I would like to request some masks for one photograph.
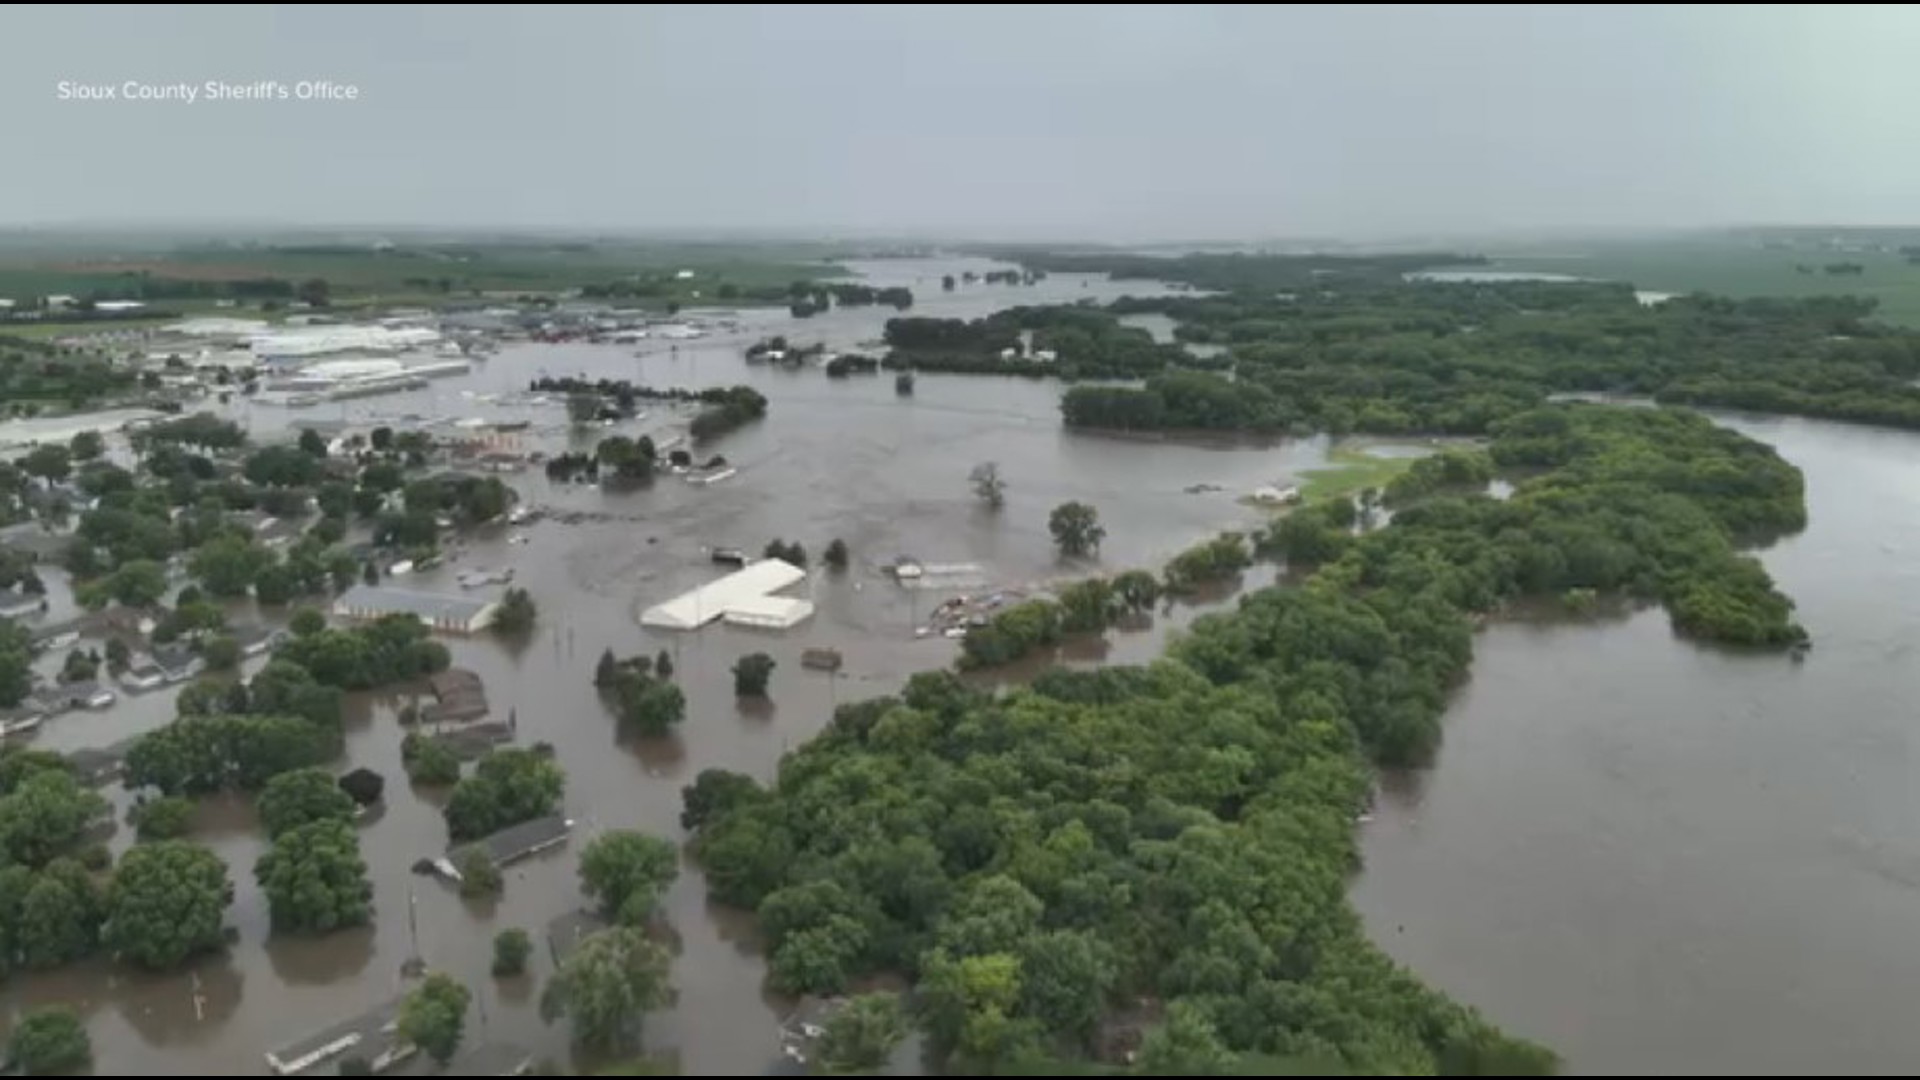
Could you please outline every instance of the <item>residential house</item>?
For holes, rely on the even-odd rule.
[[[199,674],[205,667],[204,660],[188,646],[171,644],[155,648],[151,654],[152,662],[161,669],[165,683],[172,684],[184,682]]]

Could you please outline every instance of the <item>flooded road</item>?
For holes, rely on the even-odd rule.
[[[741,472],[707,488],[666,476],[629,491],[551,483],[538,469],[506,477],[526,504],[605,515],[610,520],[494,527],[465,538],[444,566],[394,583],[455,592],[461,570],[511,565],[542,611],[537,633],[516,650],[489,638],[448,639],[455,662],[484,676],[495,720],[517,718],[519,745],[551,741],[569,778],[564,808],[577,824],[570,845],[507,869],[505,895],[495,904],[469,904],[440,882],[409,873],[414,859],[442,851],[447,837],[435,793],[410,789],[400,767],[397,713],[414,691],[350,698],[344,768],[365,765],[388,777],[386,809],[360,829],[377,911],[371,927],[309,940],[270,937],[265,899],[251,878],[265,841],[245,799],[203,804],[193,836],[227,859],[236,887],[233,948],[176,976],[138,977],[103,962],[9,982],[11,1008],[64,1000],[83,1012],[101,1073],[262,1073],[264,1052],[364,1010],[405,989],[400,966],[415,953],[466,982],[477,996],[466,1043],[503,1038],[564,1062],[566,1030],[537,1019],[537,985],[553,971],[543,932],[548,921],[578,907],[576,854],[598,830],[633,827],[679,840],[680,789],[702,768],[723,767],[770,779],[781,755],[818,731],[837,704],[893,691],[913,672],[951,664],[955,643],[912,633],[947,592],[901,590],[875,566],[905,552],[931,563],[979,563],[992,585],[1027,586],[1100,568],[1154,567],[1191,542],[1262,519],[1235,496],[1325,462],[1324,441],[1232,448],[1114,440],[1062,431],[1054,382],[922,375],[912,397],[897,396],[890,374],[829,381],[822,372],[746,365],[741,349],[766,332],[845,347],[877,337],[890,309],[857,309],[797,323],[783,313],[743,312],[755,328],[729,338],[644,346],[516,345],[424,390],[302,411],[256,404],[233,407],[263,432],[324,418],[377,419],[530,416],[529,444],[586,448],[609,433],[672,435],[687,416],[655,403],[644,420],[578,435],[567,430],[563,403],[498,405],[540,374],[628,378],[654,386],[756,385],[772,400],[767,418],[713,443]],[[757,1074],[778,1056],[777,1020],[785,1005],[762,993],[763,966],[745,918],[708,905],[704,880],[689,862],[665,905],[676,943],[677,1006],[648,1021],[647,1049],[679,1052],[686,1073]],[[803,588],[819,607],[813,620],[780,635],[716,626],[688,635],[640,628],[639,611],[722,573],[706,557],[709,545],[759,549],[773,537],[802,541],[815,559],[836,536],[849,543],[855,563],[844,575],[818,570]],[[606,647],[621,655],[668,650],[688,699],[688,719],[670,739],[626,740],[590,684],[594,663]],[[104,745],[167,722],[174,693],[154,692],[49,722],[32,745],[61,750]],[[941,295],[934,272],[931,297],[915,313],[979,315],[999,305],[1118,295],[1121,290],[1076,279]],[[1058,562],[1046,531],[1047,511],[1068,498],[1094,503],[1109,532],[1099,564]],[[1146,660],[1197,609],[1181,605],[1144,628],[1067,649],[1070,662]],[[537,946],[530,980],[496,981],[488,975],[493,933],[516,925],[532,932]],[[730,665],[753,650],[776,657],[771,704],[743,708],[732,695]],[[998,461],[1009,484],[1005,508],[989,512],[969,492],[967,472],[982,460]],[[801,649],[824,644],[843,650],[847,665],[836,679],[799,667]],[[881,263],[876,282],[921,281],[919,264]],[[133,840],[122,827],[116,853]]]
[[[1577,1073],[1909,1073],[1920,1056],[1920,1033],[1908,1016],[1913,986],[1920,985],[1920,747],[1914,738],[1920,662],[1920,436],[1808,421],[1724,417],[1806,471],[1810,528],[1761,554],[1816,642],[1804,664],[1706,649],[1674,639],[1663,611],[1579,625],[1495,624],[1478,637],[1471,681],[1452,708],[1436,769],[1400,781],[1362,834],[1366,869],[1353,894],[1376,940],[1433,985],[1483,1009],[1500,1024],[1556,1048]]]

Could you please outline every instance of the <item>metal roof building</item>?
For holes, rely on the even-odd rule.
[[[641,622],[646,626],[669,629],[691,630],[726,616],[738,609],[749,619],[757,612],[764,618],[770,594],[805,580],[806,572],[781,559],[763,559],[726,576],[647,609],[642,613]],[[806,610],[794,622],[811,614],[813,606],[805,601],[789,601],[782,604],[802,603]],[[792,615],[792,609],[782,607],[782,618]]]
[[[359,584],[342,594],[333,604],[333,613],[347,618],[370,620],[394,614],[407,614],[436,629],[456,633],[476,633],[491,623],[499,607],[498,601],[490,598],[434,593],[390,587]]]
[[[272,1071],[283,1076],[319,1072],[324,1064],[345,1053],[365,1059],[376,1074],[413,1054],[413,1047],[399,1038],[397,1020],[403,998],[395,998],[359,1016],[333,1024],[316,1033],[267,1053],[266,1059]]]
[[[457,867],[459,855],[469,847],[480,847],[497,866],[502,866],[561,844],[567,840],[573,822],[562,815],[551,815],[504,828],[471,845],[459,845],[448,852]]]
[[[814,606],[809,600],[776,596],[766,596],[739,601],[729,606],[723,617],[726,623],[751,628],[784,630],[799,624],[814,615]]]

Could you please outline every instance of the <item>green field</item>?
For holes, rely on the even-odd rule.
[[[388,244],[371,242],[201,243],[161,247],[133,244],[119,250],[90,247],[63,248],[54,240],[32,248],[14,247],[0,254],[0,296],[23,300],[52,294],[139,299],[173,308],[219,297],[259,300],[243,284],[268,279],[295,284],[323,279],[333,302],[432,303],[484,294],[550,294],[579,288],[620,289],[614,298],[641,305],[785,303],[784,288],[791,282],[843,274],[824,247],[788,244],[587,242],[559,241],[457,242]]]
[[[1674,238],[1568,244],[1551,250],[1489,251],[1493,269],[1555,273],[1628,282],[1643,290],[1680,293],[1702,291],[1740,298],[1766,296],[1859,295],[1877,300],[1879,318],[1905,325],[1920,325],[1920,264],[1911,263],[1898,249],[1920,242],[1909,229],[1848,233],[1836,244],[1825,230],[1768,231],[1749,233],[1700,234]],[[1856,263],[1865,268],[1861,275],[1830,275],[1823,271],[1828,263]]]

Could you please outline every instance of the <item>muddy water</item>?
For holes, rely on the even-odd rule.
[[[361,828],[378,910],[372,927],[312,940],[274,938],[251,869],[264,841],[244,799],[203,805],[195,834],[228,861],[236,883],[234,948],[179,975],[144,978],[102,963],[9,982],[7,1000],[14,1007],[66,1000],[85,1013],[101,1072],[261,1072],[263,1052],[399,993],[401,964],[414,953],[464,979],[478,996],[468,1040],[507,1039],[564,1060],[565,1031],[537,1019],[537,983],[551,973],[542,928],[578,904],[575,855],[596,831],[630,826],[679,839],[680,790],[701,768],[722,767],[771,778],[780,755],[817,731],[837,703],[892,691],[912,672],[951,663],[954,643],[911,633],[946,593],[899,591],[874,565],[901,552],[932,562],[979,562],[994,585],[1029,585],[1091,568],[1055,560],[1044,527],[1049,508],[1072,497],[1095,503],[1109,529],[1102,566],[1154,566],[1188,543],[1259,519],[1233,496],[1325,461],[1322,442],[1230,448],[1110,440],[1061,431],[1054,383],[923,375],[913,397],[897,397],[890,376],[842,380],[745,364],[740,349],[763,332],[848,346],[877,337],[887,312],[855,310],[797,324],[782,313],[747,313],[757,326],[733,338],[631,347],[518,345],[427,391],[347,403],[351,419],[523,415],[536,421],[529,442],[588,447],[607,431],[577,437],[566,429],[563,406],[493,405],[483,397],[520,391],[538,373],[628,377],[659,386],[752,382],[772,399],[768,418],[714,445],[741,469],[736,478],[702,489],[669,477],[630,492],[552,484],[537,470],[508,478],[528,504],[609,514],[618,520],[491,528],[466,539],[446,566],[399,583],[454,591],[461,569],[512,565],[543,611],[538,633],[516,650],[489,639],[450,640],[455,661],[484,675],[496,719],[516,716],[521,745],[549,740],[568,774],[566,809],[579,826],[571,846],[510,868],[500,902],[474,906],[408,866],[446,846],[437,795],[411,789],[400,770],[397,713],[411,692],[351,699],[344,767],[363,764],[388,776],[387,807]],[[648,1021],[649,1048],[678,1051],[687,1072],[757,1073],[776,1057],[779,1002],[761,992],[763,969],[746,918],[710,906],[698,869],[688,864],[666,903],[677,946],[677,1006]],[[775,536],[801,540],[816,557],[832,537],[847,540],[857,564],[843,575],[817,574],[804,587],[819,607],[814,620],[783,635],[716,627],[684,636],[641,629],[638,611],[718,574],[703,551],[714,544],[757,548]],[[688,722],[667,740],[623,739],[589,682],[604,648],[623,654],[668,650],[689,700]],[[978,286],[942,296],[937,276],[964,263],[879,263],[871,277],[935,290],[917,311],[974,315],[1004,304],[1115,296],[1120,290],[1091,280],[1055,278],[1034,289]],[[174,694],[162,691],[49,723],[36,744],[57,749],[104,745],[167,721]],[[1181,605],[1108,643],[1077,642],[1062,654],[1069,663],[1148,659],[1198,608]],[[529,929],[539,943],[531,980],[507,985],[487,976],[492,934],[511,925]],[[734,700],[728,668],[743,653],[765,650],[778,660],[770,705],[746,708]],[[967,488],[969,468],[996,459],[1009,482],[1007,506],[995,513],[978,506]],[[264,431],[342,410],[288,410],[254,404],[234,408]],[[834,680],[799,668],[800,650],[817,644],[841,648],[847,668]],[[661,407],[617,431],[667,437],[685,425],[684,413]],[[1202,482],[1224,491],[1185,493]]]
[[[1364,834],[1366,869],[1353,894],[1377,940],[1432,983],[1566,1054],[1572,1070],[1588,1073],[1909,1073],[1920,1058],[1920,1030],[1910,1021],[1912,987],[1920,984],[1920,797],[1914,703],[1920,687],[1920,487],[1920,436],[1804,421],[1726,418],[1806,470],[1811,527],[1762,554],[1817,642],[1805,664],[1729,654],[1676,641],[1659,610],[1591,624],[1496,624],[1479,637],[1472,679],[1449,716],[1445,746],[1433,771],[1401,779]]]

